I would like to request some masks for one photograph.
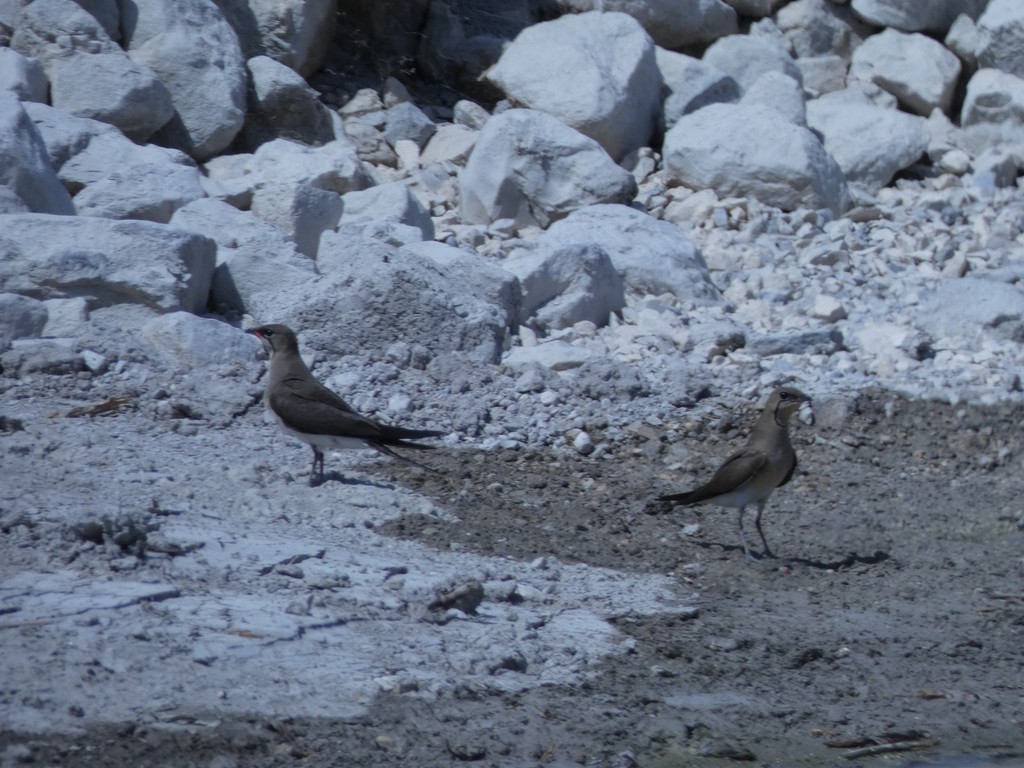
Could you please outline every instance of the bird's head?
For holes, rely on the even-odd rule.
[[[806,406],[809,412],[809,423],[813,425],[814,421],[813,409],[811,411],[812,398],[795,387],[783,386],[775,389],[769,397],[766,409],[773,413],[775,422],[782,426],[786,425],[793,414],[797,413],[802,408]]]
[[[296,334],[288,327],[282,324],[269,324],[248,329],[244,332],[255,336],[261,340],[266,351],[271,357],[278,353],[290,350],[298,351],[298,344]]]

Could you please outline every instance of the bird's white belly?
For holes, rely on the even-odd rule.
[[[734,490],[711,499],[706,502],[728,507],[743,507],[767,499],[782,480],[784,475],[779,476],[775,473],[765,473],[760,476]]]
[[[268,407],[267,411],[277,423],[284,433],[318,449],[331,449],[335,450],[354,449],[372,449],[365,439],[332,435],[312,434],[303,433],[286,426],[280,418]]]

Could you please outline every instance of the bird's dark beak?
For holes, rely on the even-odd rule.
[[[263,338],[261,334],[258,329],[254,328],[244,329],[245,333],[253,335],[261,339]]]

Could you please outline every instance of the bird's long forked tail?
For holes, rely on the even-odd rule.
[[[371,443],[370,445],[376,450],[383,454],[400,460],[418,467],[435,475],[442,476],[442,472],[405,456],[394,451],[390,446],[383,443]],[[421,449],[433,449],[434,446],[411,443],[396,443],[403,447]],[[428,434],[424,434],[423,437],[439,436],[438,433],[431,432]]]

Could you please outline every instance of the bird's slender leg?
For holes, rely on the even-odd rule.
[[[322,481],[324,473],[324,453],[315,447],[312,447],[313,453],[313,461],[310,475],[309,484],[311,487],[316,485],[318,477]],[[319,463],[319,474],[317,469]]]
[[[741,541],[744,551],[746,559],[750,562],[756,562],[751,553],[745,538],[743,523],[743,517],[745,509],[745,505],[739,508],[738,519],[738,529]]]
[[[755,519],[755,526],[761,538],[764,549],[764,556],[775,558],[768,545],[763,532],[761,524],[761,518],[766,504],[766,500],[762,500],[758,502],[757,511]]]

